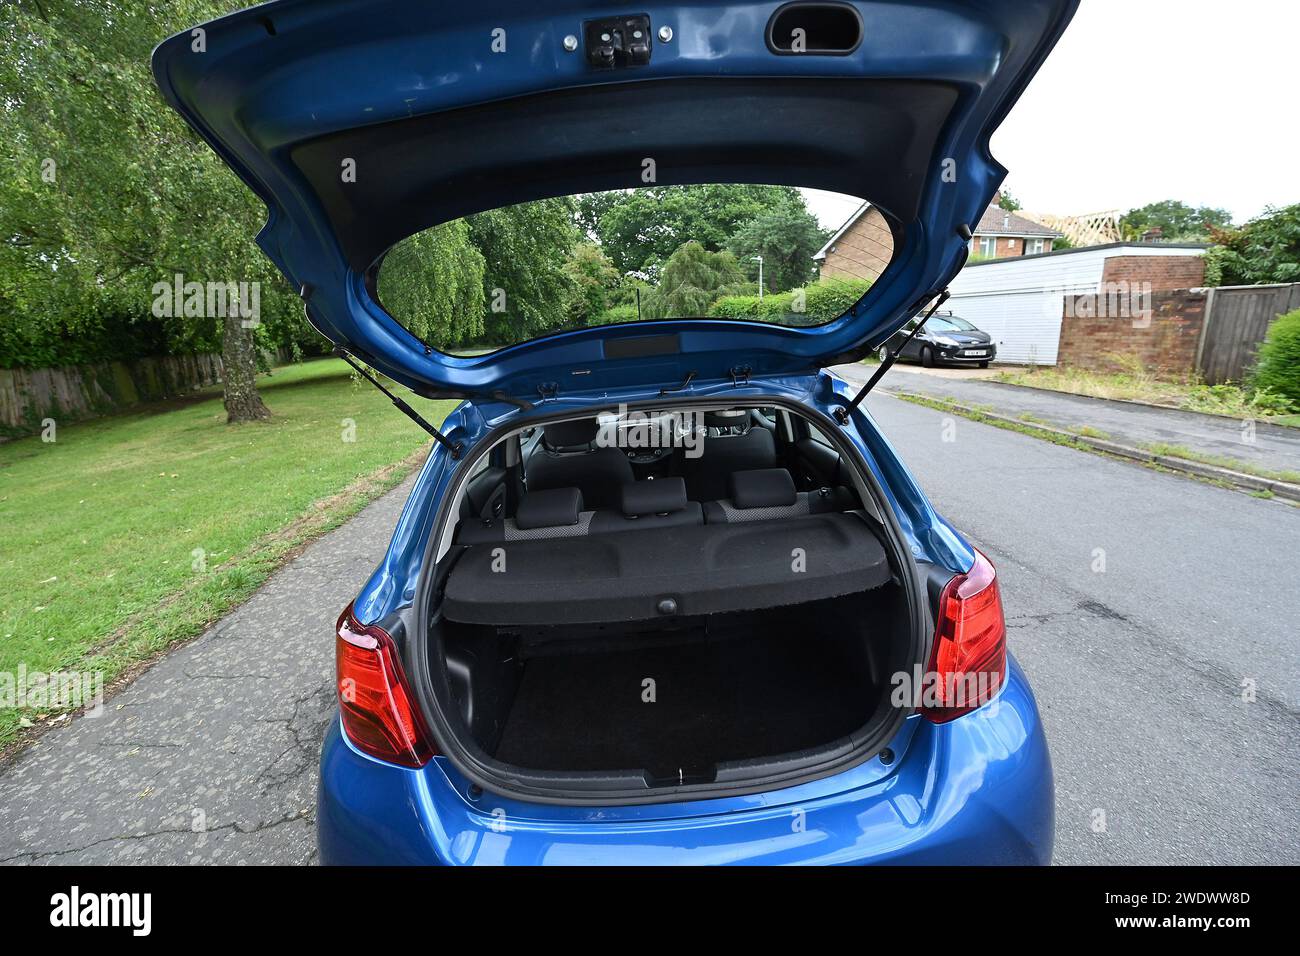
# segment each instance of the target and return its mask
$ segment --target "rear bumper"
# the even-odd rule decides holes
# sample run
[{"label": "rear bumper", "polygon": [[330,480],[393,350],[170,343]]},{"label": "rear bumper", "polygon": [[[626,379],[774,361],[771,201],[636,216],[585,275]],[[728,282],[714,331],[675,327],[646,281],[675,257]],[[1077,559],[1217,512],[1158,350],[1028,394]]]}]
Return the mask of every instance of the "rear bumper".
[{"label": "rear bumper", "polygon": [[1045,864],[1050,862],[1053,839],[1054,793],[1050,760],[1036,705],[1023,673],[1012,659],[1006,684],[996,703],[941,726],[912,717],[894,748],[905,756],[891,768],[873,760],[844,773],[789,789],[744,797],[633,807],[559,807],[522,803],[488,793],[471,798],[466,780],[442,757],[415,771],[384,764],[355,752],[334,723],[323,748],[317,822],[321,861],[328,864],[550,864],[593,865],[848,863],[927,864]]}]

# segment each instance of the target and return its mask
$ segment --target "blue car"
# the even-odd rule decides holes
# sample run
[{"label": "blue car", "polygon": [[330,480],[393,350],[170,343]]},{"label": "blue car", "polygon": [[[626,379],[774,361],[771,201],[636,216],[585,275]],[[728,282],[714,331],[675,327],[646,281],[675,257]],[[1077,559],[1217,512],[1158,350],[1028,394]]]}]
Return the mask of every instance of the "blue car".
[{"label": "blue car", "polygon": [[[1048,864],[1053,846],[1052,764],[1032,691],[1007,646],[996,570],[935,511],[851,388],[826,368],[870,356],[908,322],[937,308],[1004,173],[987,142],[1070,21],[1074,0],[651,3],[635,9],[580,1],[491,4],[280,0],[217,20],[163,42],[153,60],[162,94],[269,207],[259,245],[301,295],[309,322],[379,387],[414,393],[393,401],[432,433],[431,448],[381,564],[337,622],[338,717],[323,743],[317,820],[321,860],[335,864],[683,864],[750,863]],[[873,204],[889,253],[864,294],[827,316],[794,305],[790,321],[684,316],[528,331],[460,353],[384,298],[385,273],[411,238],[462,216],[555,197],[717,183],[760,184],[845,194]],[[420,398],[461,400],[436,429],[421,418]]]}]

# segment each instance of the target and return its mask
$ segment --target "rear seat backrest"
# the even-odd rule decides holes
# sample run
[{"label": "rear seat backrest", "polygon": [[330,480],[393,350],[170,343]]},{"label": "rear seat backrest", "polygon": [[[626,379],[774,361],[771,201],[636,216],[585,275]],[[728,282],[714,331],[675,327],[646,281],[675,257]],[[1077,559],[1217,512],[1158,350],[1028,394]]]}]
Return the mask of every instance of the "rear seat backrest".
[{"label": "rear seat backrest", "polygon": [[585,536],[589,534],[594,512],[584,509],[583,495],[576,487],[527,492],[522,498],[515,517],[511,518],[462,522],[455,541],[462,545]]},{"label": "rear seat backrest", "polygon": [[614,532],[704,524],[702,504],[686,500],[685,484],[680,477],[628,483],[620,489],[621,509],[585,510],[583,494],[576,488],[530,490],[522,499],[515,517],[488,521],[465,521],[459,527],[456,542],[463,545],[584,536]]},{"label": "rear seat backrest", "polygon": [[514,519],[516,527],[520,530],[574,526],[580,524],[583,511],[583,496],[579,489],[570,487],[536,491],[532,491],[523,496]]},{"label": "rear seat backrest", "polygon": [[829,512],[848,511],[859,507],[847,488],[824,488],[809,492],[798,492],[791,474],[782,467],[736,471],[730,475],[731,497],[701,504],[687,499],[684,479],[673,477],[625,483],[619,490],[619,509],[585,510],[583,493],[575,487],[528,491],[524,496],[514,518],[462,522],[456,539],[459,545],[582,536],[645,529],[790,518]]},{"label": "rear seat backrest", "polygon": [[687,499],[685,482],[679,476],[628,483],[621,488],[619,511],[598,511],[592,522],[592,533],[704,524],[702,504]]},{"label": "rear seat backrest", "polygon": [[769,468],[734,472],[730,477],[731,498],[704,503],[705,523],[727,523],[788,518],[834,511],[848,510],[854,507],[850,496],[845,489],[822,488],[811,492],[798,492],[791,474],[784,468]]}]

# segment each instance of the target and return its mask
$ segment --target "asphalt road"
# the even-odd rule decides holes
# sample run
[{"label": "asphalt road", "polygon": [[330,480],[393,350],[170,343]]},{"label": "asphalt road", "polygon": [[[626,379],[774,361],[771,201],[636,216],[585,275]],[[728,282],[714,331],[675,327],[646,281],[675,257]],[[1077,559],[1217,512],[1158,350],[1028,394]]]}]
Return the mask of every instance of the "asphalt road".
[{"label": "asphalt road", "polygon": [[[1057,778],[1057,863],[1300,863],[1300,750],[1297,746],[1297,662],[1293,563],[1300,550],[1300,510],[982,425],[880,395],[868,405],[940,509],[993,559],[1002,580],[1012,648],[1032,678],[1051,743]],[[333,621],[380,556],[409,486],[404,485],[304,552],[251,600],[194,643],[173,653],[110,701],[99,718],[79,718],[51,732],[0,774],[0,863],[306,863],[314,860],[313,816],[316,756],[332,711]],[[1243,681],[1254,688],[1254,701],[1243,700]]]},{"label": "asphalt road", "polygon": [[[1291,606],[1297,596],[1293,565],[1300,552],[1300,508],[1055,445],[883,396],[871,397],[868,408],[940,511],[992,559],[1000,575],[1011,649],[1026,669],[1037,697],[1052,751],[1057,786],[1056,863],[1250,864],[1300,862],[1300,751],[1296,708],[1300,690],[1300,654]],[[1242,697],[1253,686],[1253,703]]]},{"label": "asphalt road", "polygon": [[[1113,401],[975,379],[936,376],[909,365],[896,366],[881,383],[883,388],[893,388],[973,406],[988,406],[1009,417],[1031,416],[1034,420],[1064,428],[1087,425],[1119,443],[1137,447],[1153,444],[1179,446],[1204,455],[1233,459],[1274,471],[1300,471],[1300,429],[1263,422],[1246,422],[1232,418],[1150,406],[1132,402]],[[837,366],[836,372],[853,381],[865,382],[873,366]]]}]

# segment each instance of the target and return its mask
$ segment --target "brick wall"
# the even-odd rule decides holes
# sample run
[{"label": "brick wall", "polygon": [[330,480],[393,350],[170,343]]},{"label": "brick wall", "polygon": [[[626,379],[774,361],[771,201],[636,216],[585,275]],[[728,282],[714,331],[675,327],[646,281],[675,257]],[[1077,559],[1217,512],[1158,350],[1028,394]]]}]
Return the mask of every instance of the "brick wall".
[{"label": "brick wall", "polygon": [[887,224],[882,215],[875,207],[871,207],[843,234],[828,251],[819,271],[822,277],[861,278],[874,281],[891,261],[893,250],[893,239]]},{"label": "brick wall", "polygon": [[[971,256],[986,259],[1000,259],[1016,257],[1026,254],[1040,254],[1027,252],[1029,241],[1022,237],[992,236],[977,233],[971,243]],[[987,255],[983,252],[984,246],[981,242],[981,238],[991,238],[995,240],[993,255]],[[1053,251],[1052,247],[1055,240],[1049,237],[1042,237],[1043,241],[1042,253]]]},{"label": "brick wall", "polygon": [[[1175,291],[1156,291],[1148,298],[1094,294],[1065,297],[1057,364],[1107,372],[1128,370],[1122,358],[1164,378],[1185,379],[1194,372],[1198,344],[1205,317],[1206,295],[1180,288]],[[1159,263],[1167,261],[1166,257],[1118,257],[1144,263]],[[1155,281],[1153,277],[1128,281]],[[1107,275],[1114,260],[1106,262]]]},{"label": "brick wall", "polygon": [[1102,284],[1122,282],[1135,283],[1151,282],[1151,290],[1156,292],[1201,287],[1204,279],[1204,257],[1196,255],[1190,256],[1116,256],[1105,259]]},{"label": "brick wall", "polygon": [[[996,240],[996,250],[994,258],[1006,258],[1022,255],[1024,247],[1024,240],[1018,237],[1006,237],[998,236]],[[976,237],[974,249],[978,252],[979,248],[978,237]]]}]

